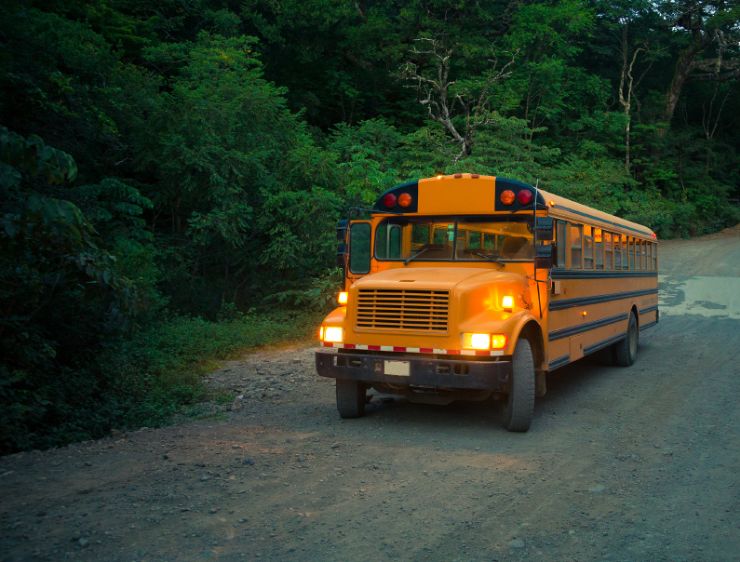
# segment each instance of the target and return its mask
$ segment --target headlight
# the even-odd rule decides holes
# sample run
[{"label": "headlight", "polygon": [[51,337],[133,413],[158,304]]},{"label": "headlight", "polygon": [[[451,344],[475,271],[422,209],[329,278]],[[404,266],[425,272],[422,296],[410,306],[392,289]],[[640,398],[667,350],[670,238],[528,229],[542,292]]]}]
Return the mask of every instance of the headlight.
[{"label": "headlight", "polygon": [[499,350],[505,348],[507,341],[506,335],[502,334],[470,333],[463,333],[463,349],[484,350],[490,350],[488,349]]},{"label": "headlight", "polygon": [[489,334],[481,333],[463,333],[463,348],[467,349],[484,350],[489,350],[491,340]]},{"label": "headlight", "polygon": [[343,339],[343,328],[336,326],[325,326],[324,329],[324,334],[323,341],[328,342],[341,343]]},{"label": "headlight", "polygon": [[342,305],[346,305],[348,301],[348,292],[342,291],[343,292],[339,292],[337,296],[337,300],[338,304]]}]

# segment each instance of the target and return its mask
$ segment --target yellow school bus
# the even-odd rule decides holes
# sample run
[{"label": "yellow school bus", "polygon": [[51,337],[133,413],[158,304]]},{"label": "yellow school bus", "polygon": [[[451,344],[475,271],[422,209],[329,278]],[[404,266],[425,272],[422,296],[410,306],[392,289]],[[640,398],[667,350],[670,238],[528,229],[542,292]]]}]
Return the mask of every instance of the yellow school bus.
[{"label": "yellow school bus", "polygon": [[336,402],[341,418],[359,417],[364,413],[367,389],[405,395],[410,401],[443,404],[458,400],[485,400],[492,397],[504,402],[504,426],[511,431],[528,431],[533,417],[535,397],[546,394],[547,373],[602,349],[617,365],[630,366],[636,359],[640,331],[658,323],[657,237],[649,228],[597,210],[512,179],[472,174],[440,175],[399,185],[379,197],[368,220],[343,221],[338,229],[339,259],[345,273],[345,286],[338,296],[338,307],[325,317],[319,331],[322,348],[315,354],[318,374],[336,379]]}]

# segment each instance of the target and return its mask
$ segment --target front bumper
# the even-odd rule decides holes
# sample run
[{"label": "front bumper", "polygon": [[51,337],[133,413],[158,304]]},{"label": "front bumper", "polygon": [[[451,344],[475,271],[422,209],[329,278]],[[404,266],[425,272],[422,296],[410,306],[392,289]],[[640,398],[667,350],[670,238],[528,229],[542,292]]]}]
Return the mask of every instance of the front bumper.
[{"label": "front bumper", "polygon": [[[512,365],[510,360],[489,361],[471,361],[452,359],[440,359],[427,356],[394,353],[386,355],[365,353],[340,353],[328,350],[318,350],[316,354],[316,368],[319,375],[331,378],[355,380],[369,384],[382,383],[424,388],[466,390],[470,389],[500,391],[507,390],[510,378]],[[386,374],[386,361],[399,361],[408,362],[408,376]]]}]

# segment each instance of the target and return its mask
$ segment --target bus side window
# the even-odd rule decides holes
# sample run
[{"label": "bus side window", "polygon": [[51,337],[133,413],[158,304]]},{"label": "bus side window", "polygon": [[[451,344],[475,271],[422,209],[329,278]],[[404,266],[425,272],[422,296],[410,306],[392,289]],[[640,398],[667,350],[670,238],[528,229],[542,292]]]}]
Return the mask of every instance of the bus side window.
[{"label": "bus side window", "polygon": [[658,266],[658,248],[657,244],[652,244],[653,249],[652,258],[652,269],[657,272]]},{"label": "bus side window", "polygon": [[629,269],[629,250],[628,237],[622,233],[621,238],[622,260],[622,269],[624,270]]},{"label": "bus side window", "polygon": [[583,228],[583,237],[584,269],[594,269],[594,257],[593,253],[594,247],[593,228],[589,225],[585,225]]},{"label": "bus side window", "polygon": [[614,253],[613,249],[612,240],[613,235],[609,232],[603,232],[605,254],[604,265],[604,270],[612,270],[614,267],[613,259]]},{"label": "bus side window", "polygon": [[569,224],[568,229],[569,230],[568,237],[570,248],[570,269],[582,269],[582,227],[578,225]]},{"label": "bus side window", "polygon": [[614,269],[619,271],[622,267],[622,259],[621,238],[621,234],[614,234],[613,236],[614,256]]},{"label": "bus side window", "polygon": [[559,219],[556,224],[556,265],[562,268],[566,268],[566,233],[567,223]]},{"label": "bus side window", "polygon": [[594,228],[594,258],[595,268],[600,270],[604,270],[604,248],[603,231],[599,228]]},{"label": "bus side window", "polygon": [[626,238],[627,240],[628,262],[627,269],[631,270],[635,270],[635,241],[634,237],[630,236]]}]

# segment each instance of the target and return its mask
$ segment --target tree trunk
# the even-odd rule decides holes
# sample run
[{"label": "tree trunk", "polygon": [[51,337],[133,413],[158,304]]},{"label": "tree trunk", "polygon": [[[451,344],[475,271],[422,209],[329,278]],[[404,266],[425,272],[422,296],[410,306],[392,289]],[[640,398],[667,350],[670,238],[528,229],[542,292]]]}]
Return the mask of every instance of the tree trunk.
[{"label": "tree trunk", "polygon": [[619,93],[619,101],[623,108],[625,119],[625,169],[628,174],[631,172],[631,109],[633,93],[635,86],[633,71],[638,56],[645,48],[639,47],[634,50],[630,60],[629,53],[629,48],[628,26],[625,24],[622,30],[621,44],[622,58],[622,66],[620,76]]},{"label": "tree trunk", "polygon": [[673,77],[666,96],[666,100],[663,118],[666,124],[665,128],[660,131],[662,136],[670,126],[673,116],[683,88],[688,78],[694,64],[696,57],[703,47],[703,37],[699,34],[695,34],[694,38],[691,44],[681,52],[676,63]]}]

